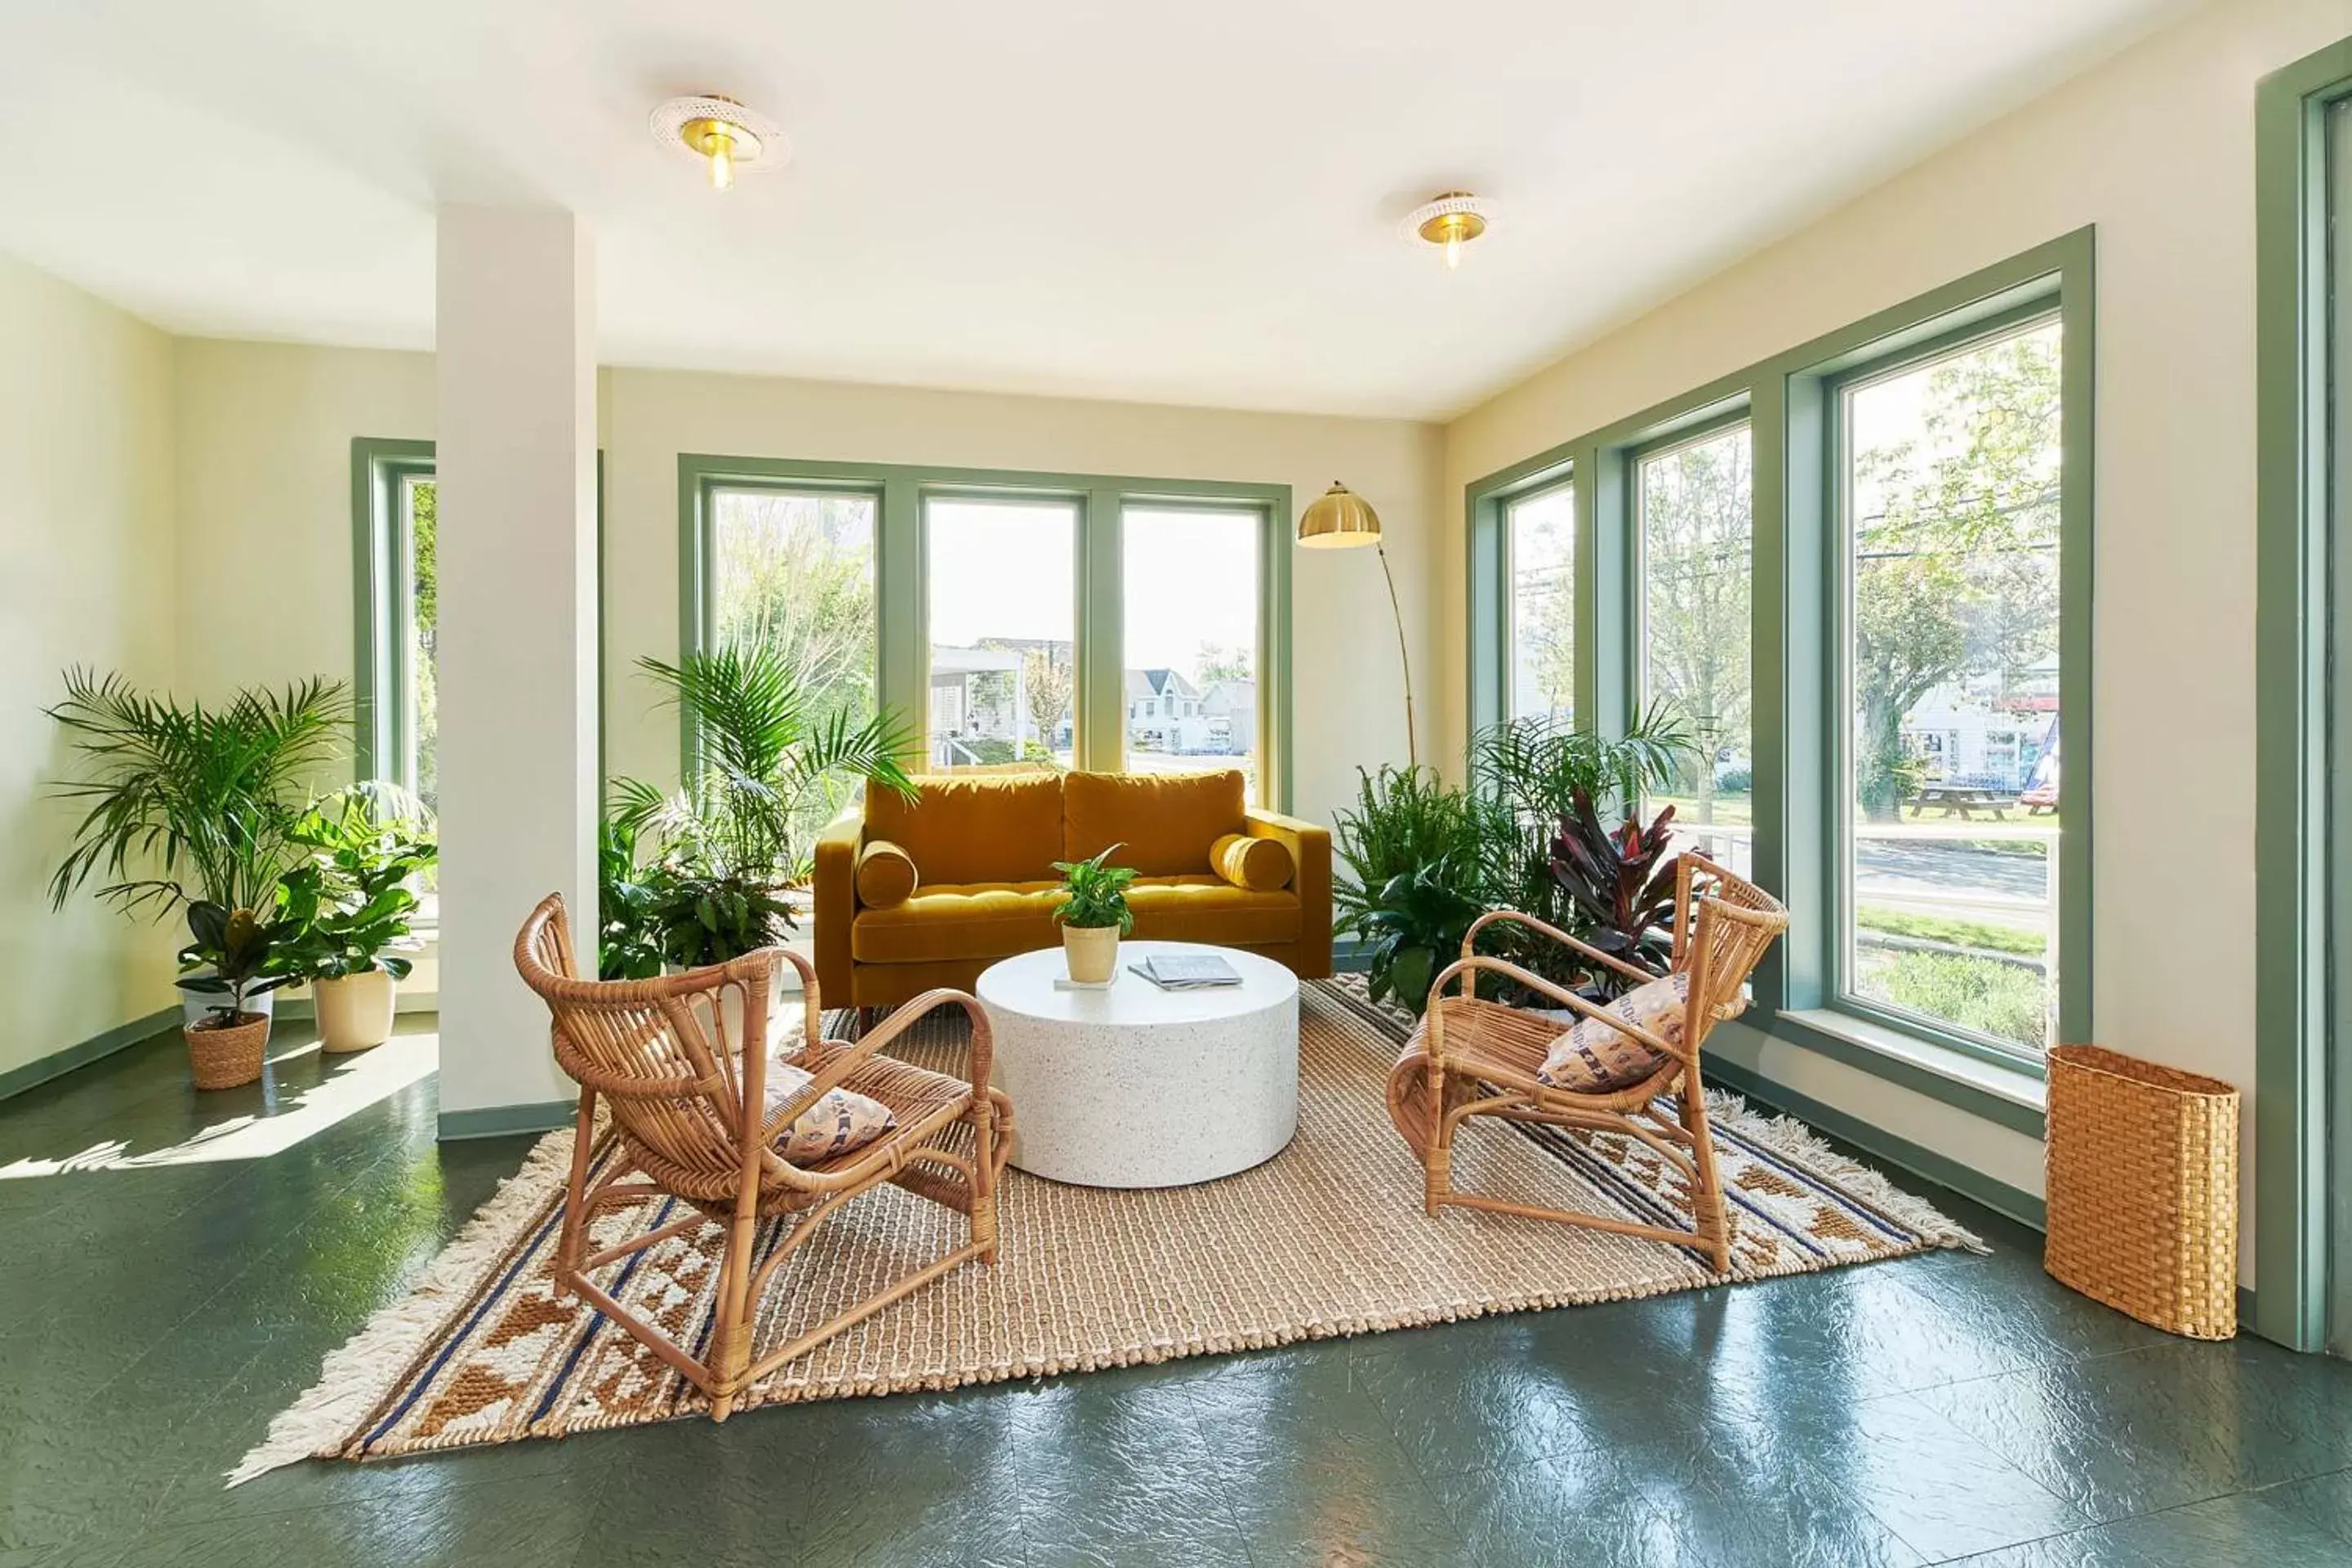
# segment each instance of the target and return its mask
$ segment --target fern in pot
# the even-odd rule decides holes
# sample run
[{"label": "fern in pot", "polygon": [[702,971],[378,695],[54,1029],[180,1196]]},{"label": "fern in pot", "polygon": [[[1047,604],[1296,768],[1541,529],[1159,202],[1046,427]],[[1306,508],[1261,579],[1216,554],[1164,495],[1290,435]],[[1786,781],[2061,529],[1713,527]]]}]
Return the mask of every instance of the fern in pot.
[{"label": "fern in pot", "polygon": [[394,787],[377,784],[348,790],[305,814],[293,829],[293,840],[310,855],[282,877],[282,923],[295,932],[280,965],[312,984],[322,1051],[341,1054],[371,1048],[390,1037],[396,1008],[397,984],[412,972],[411,953],[421,947],[412,924],[420,902],[417,888],[438,857],[420,801]]},{"label": "fern in pot", "polygon": [[1063,875],[1062,899],[1054,914],[1061,925],[1069,980],[1081,984],[1108,984],[1116,970],[1119,940],[1135,923],[1124,893],[1138,875],[1137,869],[1108,865],[1108,857],[1124,845],[1113,845],[1087,860],[1054,863],[1053,868]]}]

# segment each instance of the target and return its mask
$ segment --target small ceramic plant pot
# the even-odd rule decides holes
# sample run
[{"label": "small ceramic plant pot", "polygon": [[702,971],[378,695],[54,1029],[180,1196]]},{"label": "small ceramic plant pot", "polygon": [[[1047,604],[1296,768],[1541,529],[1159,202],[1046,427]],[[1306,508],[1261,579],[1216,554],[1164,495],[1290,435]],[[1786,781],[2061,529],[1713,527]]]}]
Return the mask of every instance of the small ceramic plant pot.
[{"label": "small ceramic plant pot", "polygon": [[1099,984],[1110,981],[1116,969],[1121,931],[1115,926],[1084,928],[1066,925],[1062,930],[1069,980],[1080,984]]},{"label": "small ceramic plant pot", "polygon": [[188,1049],[194,1088],[205,1090],[231,1089],[257,1081],[263,1074],[270,1019],[266,1014],[250,1011],[240,1013],[235,1025],[221,1027],[208,1021],[184,1027],[184,1039]]},{"label": "small ceramic plant pot", "polygon": [[322,1052],[349,1054],[383,1044],[393,1031],[397,987],[394,976],[384,970],[370,970],[341,977],[318,980],[312,985]]}]

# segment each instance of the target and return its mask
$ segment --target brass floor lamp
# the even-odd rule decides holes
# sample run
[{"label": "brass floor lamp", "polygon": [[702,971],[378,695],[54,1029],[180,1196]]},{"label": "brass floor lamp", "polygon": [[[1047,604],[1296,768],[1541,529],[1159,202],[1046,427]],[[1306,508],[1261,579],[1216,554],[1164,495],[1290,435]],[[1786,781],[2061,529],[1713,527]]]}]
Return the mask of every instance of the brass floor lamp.
[{"label": "brass floor lamp", "polygon": [[1379,554],[1391,599],[1403,674],[1409,763],[1418,769],[1413,700],[1409,655],[1393,574],[1385,553],[1380,520],[1370,505],[1335,479],[1328,491],[1303,512],[1296,528],[1297,543],[1305,548],[1335,549],[1372,546]]}]

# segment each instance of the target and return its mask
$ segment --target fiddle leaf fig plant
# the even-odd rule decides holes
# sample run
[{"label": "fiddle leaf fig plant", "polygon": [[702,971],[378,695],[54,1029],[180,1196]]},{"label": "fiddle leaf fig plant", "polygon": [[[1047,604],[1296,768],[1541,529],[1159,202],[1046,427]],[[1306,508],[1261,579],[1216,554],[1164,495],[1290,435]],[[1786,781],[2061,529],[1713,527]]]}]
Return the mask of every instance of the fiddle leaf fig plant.
[{"label": "fiddle leaf fig plant", "polygon": [[362,786],[330,798],[304,814],[289,833],[291,842],[310,853],[281,877],[279,924],[292,933],[279,965],[299,977],[314,981],[340,979],[378,969],[404,980],[414,966],[402,952],[418,945],[412,932],[412,918],[420,902],[415,886],[437,861],[437,847],[428,829],[404,807],[417,803],[383,786]]}]

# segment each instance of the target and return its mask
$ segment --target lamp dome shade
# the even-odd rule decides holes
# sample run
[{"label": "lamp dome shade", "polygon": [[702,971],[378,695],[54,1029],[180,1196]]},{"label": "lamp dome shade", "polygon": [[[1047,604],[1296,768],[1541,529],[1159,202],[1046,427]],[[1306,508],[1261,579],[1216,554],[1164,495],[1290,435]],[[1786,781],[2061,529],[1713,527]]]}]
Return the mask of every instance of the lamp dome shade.
[{"label": "lamp dome shade", "polygon": [[1340,548],[1379,544],[1382,529],[1377,514],[1368,503],[1336,480],[1328,491],[1308,507],[1299,519],[1296,536],[1301,547]]}]

